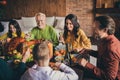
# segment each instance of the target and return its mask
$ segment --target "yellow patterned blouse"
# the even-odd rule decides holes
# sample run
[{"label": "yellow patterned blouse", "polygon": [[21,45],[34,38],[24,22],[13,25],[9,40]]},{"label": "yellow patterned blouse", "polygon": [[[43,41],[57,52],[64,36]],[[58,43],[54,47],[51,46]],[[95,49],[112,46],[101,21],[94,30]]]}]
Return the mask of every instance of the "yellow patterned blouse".
[{"label": "yellow patterned blouse", "polygon": [[[6,32],[5,35],[4,33],[1,37],[0,35],[0,40],[7,39],[8,37]],[[13,37],[17,37],[17,34],[16,33],[12,33]],[[25,36],[25,35],[22,31],[21,37],[24,38]]]},{"label": "yellow patterned blouse", "polygon": [[72,45],[73,50],[79,48],[80,49],[84,48],[89,49],[91,48],[91,44],[90,40],[86,35],[82,29],[79,29],[78,33],[76,34],[78,34],[78,38],[75,39],[74,35],[73,34],[69,32],[66,40],[65,39],[65,43],[73,44]]}]

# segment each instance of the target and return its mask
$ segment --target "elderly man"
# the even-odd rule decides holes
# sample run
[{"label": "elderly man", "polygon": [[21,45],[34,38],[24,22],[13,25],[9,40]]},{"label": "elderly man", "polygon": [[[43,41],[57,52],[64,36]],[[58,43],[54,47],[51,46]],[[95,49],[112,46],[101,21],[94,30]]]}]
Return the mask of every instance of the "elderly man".
[{"label": "elderly man", "polygon": [[49,40],[53,42],[53,46],[56,46],[58,44],[58,40],[57,35],[52,26],[46,25],[46,15],[42,13],[36,13],[35,17],[37,24],[38,25],[31,30],[32,38],[35,39],[42,39]]}]

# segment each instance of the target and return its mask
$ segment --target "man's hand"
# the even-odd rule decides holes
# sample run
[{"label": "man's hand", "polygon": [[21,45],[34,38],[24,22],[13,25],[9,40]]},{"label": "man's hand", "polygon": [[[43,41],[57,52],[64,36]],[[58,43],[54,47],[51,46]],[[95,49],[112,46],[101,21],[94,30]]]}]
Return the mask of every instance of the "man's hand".
[{"label": "man's hand", "polygon": [[84,67],[85,67],[88,62],[86,59],[83,58],[79,60],[78,63],[80,65]]}]

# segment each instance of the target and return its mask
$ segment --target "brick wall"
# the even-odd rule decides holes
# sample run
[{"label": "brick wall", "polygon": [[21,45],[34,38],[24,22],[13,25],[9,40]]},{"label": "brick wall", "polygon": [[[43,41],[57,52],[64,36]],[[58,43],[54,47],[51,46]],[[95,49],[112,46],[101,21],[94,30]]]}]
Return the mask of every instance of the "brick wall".
[{"label": "brick wall", "polygon": [[[92,11],[93,9],[93,1],[95,0],[35,0],[35,2],[32,1],[34,0],[7,0],[7,5],[4,7],[6,7],[5,12],[6,10],[6,14],[5,14],[2,19],[6,19],[8,20],[14,18],[12,19],[16,18],[20,18],[22,16],[34,16],[34,14],[38,12],[42,12],[46,14],[48,16],[64,16],[70,13],[72,13],[78,16],[79,21],[82,29],[84,30],[87,35],[87,36],[91,36],[93,31],[92,30],[93,13]],[[66,6],[66,10],[65,8]],[[16,11],[17,10],[19,11]]]},{"label": "brick wall", "polygon": [[79,24],[80,22],[81,27],[85,32],[87,35],[88,36],[92,36],[92,31],[93,33],[92,29],[93,31],[92,27],[93,17],[94,19],[93,15],[93,11],[92,13],[93,9],[93,1],[95,0],[66,0],[66,15],[70,13],[72,13],[76,15],[77,15],[77,16],[79,20]]}]

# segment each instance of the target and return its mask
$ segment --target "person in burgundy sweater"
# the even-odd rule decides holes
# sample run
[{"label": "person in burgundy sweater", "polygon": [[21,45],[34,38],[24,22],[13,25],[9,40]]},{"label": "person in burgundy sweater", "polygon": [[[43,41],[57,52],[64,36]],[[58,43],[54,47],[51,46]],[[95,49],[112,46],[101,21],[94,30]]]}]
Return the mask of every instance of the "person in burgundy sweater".
[{"label": "person in burgundy sweater", "polygon": [[79,60],[78,59],[78,63],[86,69],[86,72],[83,74],[88,74],[89,72],[89,77],[94,77],[95,79],[96,80],[120,80],[120,41],[114,36],[115,28],[115,23],[111,17],[107,16],[100,16],[96,17],[93,25],[94,27],[96,37],[98,41],[98,51],[86,50],[85,53],[88,53],[93,56],[97,57],[97,66],[95,66],[90,63],[85,59],[83,58]]}]

